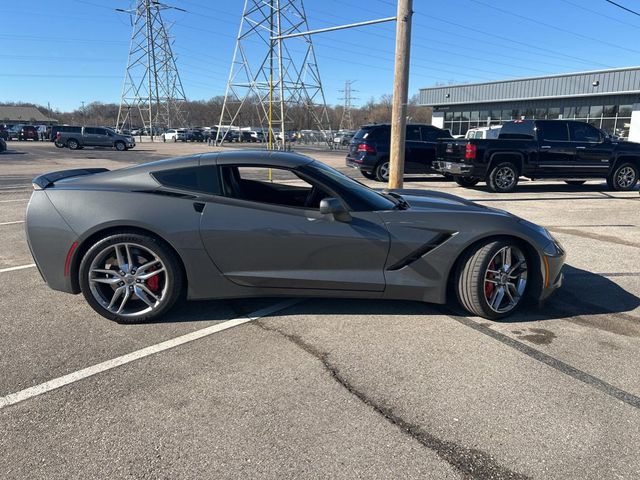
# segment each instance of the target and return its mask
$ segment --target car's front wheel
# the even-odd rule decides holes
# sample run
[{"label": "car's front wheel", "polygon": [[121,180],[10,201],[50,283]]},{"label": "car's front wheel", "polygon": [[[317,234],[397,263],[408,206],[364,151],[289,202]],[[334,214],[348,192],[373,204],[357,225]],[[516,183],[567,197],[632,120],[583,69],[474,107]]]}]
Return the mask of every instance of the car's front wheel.
[{"label": "car's front wheel", "polygon": [[625,191],[632,190],[638,182],[639,173],[638,170],[638,166],[628,161],[617,166],[610,177],[607,179],[607,183],[610,189],[618,191]]},{"label": "car's front wheel", "polygon": [[528,282],[528,274],[529,262],[525,253],[520,246],[510,240],[498,240],[479,245],[476,249],[469,252],[462,258],[457,272],[456,287],[458,298],[461,304],[469,313],[496,321],[511,314],[521,306],[530,286]]},{"label": "car's front wheel", "polygon": [[120,141],[116,141],[118,142],[115,142],[115,149],[118,151],[124,151],[126,150],[126,146],[124,142]]},{"label": "car's front wheel", "polygon": [[120,323],[139,323],[156,318],[167,312],[180,297],[183,286],[183,276],[179,261],[174,253],[164,242],[151,236],[132,233],[120,233],[111,235],[101,240],[91,247],[84,256],[80,265],[80,284],[83,295],[91,307],[102,316]]}]

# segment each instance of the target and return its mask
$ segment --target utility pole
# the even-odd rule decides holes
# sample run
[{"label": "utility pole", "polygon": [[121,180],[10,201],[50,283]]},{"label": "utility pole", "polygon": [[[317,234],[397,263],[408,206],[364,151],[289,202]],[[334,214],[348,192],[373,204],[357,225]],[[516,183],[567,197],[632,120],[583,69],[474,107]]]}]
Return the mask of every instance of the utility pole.
[{"label": "utility pole", "polygon": [[390,157],[390,171],[388,188],[393,189],[402,188],[405,158],[406,120],[408,96],[408,84],[410,57],[410,46],[412,13],[412,0],[398,0],[396,28],[396,43],[392,111]]}]

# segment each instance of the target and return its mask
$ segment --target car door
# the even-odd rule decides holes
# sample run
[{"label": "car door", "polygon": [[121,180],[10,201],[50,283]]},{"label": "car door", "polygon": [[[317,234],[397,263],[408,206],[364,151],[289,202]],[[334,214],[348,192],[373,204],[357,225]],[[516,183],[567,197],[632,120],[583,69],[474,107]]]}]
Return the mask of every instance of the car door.
[{"label": "car door", "polygon": [[536,170],[536,176],[550,177],[559,176],[566,176],[572,174],[575,169],[575,147],[573,143],[569,141],[569,134],[567,122],[563,121],[536,121],[538,144],[538,162]]},{"label": "car door", "polygon": [[[379,217],[374,212],[353,212],[351,221],[344,222],[320,213],[318,207],[320,198],[336,195],[324,187],[299,178],[292,170],[275,167],[249,167],[233,165],[220,165],[220,171],[224,195],[207,202],[202,214],[200,229],[202,241],[212,260],[226,277],[236,284],[249,287],[270,288],[370,291],[382,292],[385,286],[383,269],[389,246],[389,236]],[[312,187],[317,189],[314,201],[306,206],[295,205],[311,192]]]},{"label": "car door", "polygon": [[99,128],[93,127],[85,127],[83,132],[82,139],[83,145],[88,146],[101,146],[101,141],[100,137],[98,133]]},{"label": "car door", "polygon": [[613,150],[613,144],[609,141],[605,141],[605,137],[601,131],[589,124],[581,122],[569,122],[570,137],[575,148],[576,153],[575,158],[575,169],[583,176],[593,175],[598,176],[602,176],[606,174],[609,168]]}]

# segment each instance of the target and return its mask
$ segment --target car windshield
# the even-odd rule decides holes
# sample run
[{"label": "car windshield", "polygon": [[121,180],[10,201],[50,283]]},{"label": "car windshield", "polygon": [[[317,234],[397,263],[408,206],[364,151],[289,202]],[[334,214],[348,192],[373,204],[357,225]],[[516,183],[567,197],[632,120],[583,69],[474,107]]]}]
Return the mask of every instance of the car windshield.
[{"label": "car windshield", "polygon": [[344,199],[354,211],[375,211],[390,210],[396,208],[398,202],[392,200],[387,196],[370,188],[346,175],[318,161],[314,161],[299,168],[303,173],[307,173],[315,178],[319,178],[330,187],[335,190],[340,192]]}]

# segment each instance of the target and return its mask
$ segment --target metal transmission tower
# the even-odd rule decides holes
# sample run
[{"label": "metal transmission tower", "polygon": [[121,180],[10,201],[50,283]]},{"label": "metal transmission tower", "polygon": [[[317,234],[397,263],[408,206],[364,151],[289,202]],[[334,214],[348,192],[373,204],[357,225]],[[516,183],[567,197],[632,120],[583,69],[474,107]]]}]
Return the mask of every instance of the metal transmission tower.
[{"label": "metal transmission tower", "polygon": [[347,80],[345,84],[344,90],[338,91],[344,95],[338,99],[344,101],[342,114],[339,127],[339,130],[347,129],[348,130],[353,130],[353,121],[351,113],[352,107],[352,101],[358,99],[351,94],[358,91],[352,89],[352,85],[355,81]]},{"label": "metal transmission tower", "polygon": [[[302,0],[245,0],[219,124],[217,141],[224,141],[230,129],[243,125],[252,127],[251,121],[263,128],[269,148],[273,148],[275,142],[284,149],[286,145],[286,128],[291,125],[294,115],[303,115],[322,132],[330,127],[329,117],[311,36],[308,32],[308,23]],[[323,138],[330,145],[331,137],[330,133]]]},{"label": "metal transmission tower", "polygon": [[116,128],[120,129],[132,121],[141,121],[145,129],[149,131],[153,140],[154,128],[172,126],[183,122],[181,104],[187,100],[172,51],[170,38],[161,14],[163,10],[171,9],[186,11],[154,0],[135,0],[135,6],[128,10],[116,9],[116,11],[129,13],[131,17],[132,31],[130,47]]}]

